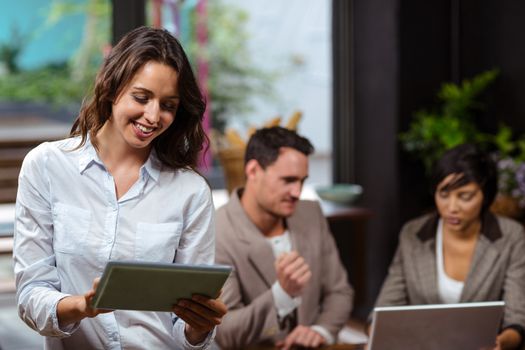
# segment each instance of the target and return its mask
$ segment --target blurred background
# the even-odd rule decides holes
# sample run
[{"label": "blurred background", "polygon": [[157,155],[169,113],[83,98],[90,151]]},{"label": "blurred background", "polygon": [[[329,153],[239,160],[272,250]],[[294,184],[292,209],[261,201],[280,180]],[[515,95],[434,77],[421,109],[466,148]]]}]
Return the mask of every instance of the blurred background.
[{"label": "blurred background", "polygon": [[[8,239],[12,236],[12,211],[20,162],[26,152],[40,142],[66,136],[85,96],[89,95],[92,82],[105,54],[124,33],[141,25],[162,26],[177,36],[186,50],[208,100],[206,126],[213,145],[203,159],[201,168],[214,190],[226,192],[237,179],[244,146],[253,128],[278,124],[295,128],[311,140],[317,150],[311,158],[309,188],[342,183],[362,185],[363,193],[350,207],[367,211],[346,215],[343,221],[331,223],[341,256],[358,293],[353,317],[363,320],[370,311],[391,259],[402,223],[432,208],[432,197],[428,191],[428,174],[432,163],[444,150],[463,142],[479,142],[492,151],[500,167],[500,197],[506,214],[522,220],[525,203],[525,97],[525,46],[520,34],[525,31],[525,3],[507,0],[431,0],[423,2],[408,0],[111,0],[21,0],[4,3],[0,17],[0,204],[0,235]],[[0,346],[4,349],[39,349],[40,338],[17,319],[14,303],[10,243],[0,240]]]}]

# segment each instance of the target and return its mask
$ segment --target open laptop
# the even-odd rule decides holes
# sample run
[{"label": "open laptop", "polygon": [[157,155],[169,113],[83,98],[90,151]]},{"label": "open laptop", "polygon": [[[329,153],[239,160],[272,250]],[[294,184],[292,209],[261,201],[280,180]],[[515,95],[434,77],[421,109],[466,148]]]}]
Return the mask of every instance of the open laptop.
[{"label": "open laptop", "polygon": [[473,350],[492,349],[495,344],[495,340],[499,330],[504,310],[504,301],[488,302],[407,306],[381,307],[375,307],[374,312],[368,350],[406,350],[410,349],[427,350]]}]

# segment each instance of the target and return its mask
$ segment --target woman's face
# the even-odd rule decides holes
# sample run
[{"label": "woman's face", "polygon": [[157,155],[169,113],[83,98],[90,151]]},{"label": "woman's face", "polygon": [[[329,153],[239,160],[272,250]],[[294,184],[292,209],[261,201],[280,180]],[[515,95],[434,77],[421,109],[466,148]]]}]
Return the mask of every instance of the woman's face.
[{"label": "woman's face", "polygon": [[444,229],[450,232],[466,232],[475,225],[480,222],[480,215],[483,202],[483,192],[477,183],[473,182],[452,190],[443,190],[447,185],[457,179],[460,174],[450,174],[438,185],[435,194],[435,202],[439,213],[443,221]]},{"label": "woman's face", "polygon": [[180,100],[178,90],[178,73],[170,66],[150,60],[140,69],[118,97],[112,108],[112,115],[110,119],[112,134],[111,140],[117,141],[122,140],[130,147],[134,149],[142,149],[151,147],[151,143],[154,139],[167,130],[174,120]]}]

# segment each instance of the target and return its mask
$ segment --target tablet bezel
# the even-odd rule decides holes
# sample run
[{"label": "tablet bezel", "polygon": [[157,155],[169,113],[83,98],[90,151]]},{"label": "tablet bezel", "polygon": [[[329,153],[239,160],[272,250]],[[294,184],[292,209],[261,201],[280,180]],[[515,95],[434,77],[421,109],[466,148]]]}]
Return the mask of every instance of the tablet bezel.
[{"label": "tablet bezel", "polygon": [[108,261],[91,304],[92,307],[100,309],[122,310],[161,311],[172,311],[172,307],[181,298],[191,298],[191,294],[200,294],[216,298],[233,268],[225,265],[193,265],[174,263],[163,263],[140,261]]}]

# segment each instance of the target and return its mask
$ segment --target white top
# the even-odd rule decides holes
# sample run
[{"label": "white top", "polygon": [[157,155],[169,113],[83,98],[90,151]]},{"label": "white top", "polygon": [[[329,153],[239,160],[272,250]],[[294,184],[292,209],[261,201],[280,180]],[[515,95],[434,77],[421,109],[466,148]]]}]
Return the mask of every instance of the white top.
[{"label": "white top", "polygon": [[438,289],[440,298],[443,303],[459,303],[461,295],[464,286],[464,282],[453,279],[447,275],[444,269],[443,248],[443,226],[441,218],[438,224],[436,238],[436,252],[438,284]]},{"label": "white top", "polygon": [[176,171],[164,168],[153,152],[140,170],[139,180],[117,201],[114,181],[89,141],[81,149],[69,151],[78,144],[78,137],[39,145],[26,156],[20,173],[16,210],[14,245],[14,263],[17,291],[17,300],[20,316],[29,326],[45,336],[46,348],[57,349],[198,349],[205,348],[212,340],[214,332],[199,346],[191,346],[184,337],[184,322],[172,313],[162,312],[118,311],[84,319],[79,323],[60,328],[57,320],[56,307],[59,300],[69,295],[82,295],[92,288],[93,278],[101,276],[107,260],[136,260],[166,262],[211,264],[214,260],[214,212],[210,189],[202,177],[189,170]]},{"label": "white top", "polygon": [[[277,280],[272,287],[272,291],[279,318],[282,318],[294,311],[301,303],[301,298],[299,297],[292,298],[281,286]],[[282,235],[267,238],[267,240],[270,244],[274,255],[276,259],[283,254],[291,251],[291,242],[289,232],[285,231]]]},{"label": "white top", "polygon": [[[272,287],[272,293],[279,318],[282,318],[294,311],[301,303],[301,297],[297,297],[293,298],[289,295],[286,292],[281,286],[277,280]],[[291,252],[292,246],[290,235],[287,230],[281,235],[267,238],[267,239],[271,246],[275,258],[276,258],[285,253]],[[334,344],[334,339],[330,332],[323,327],[318,325],[313,325],[311,328],[323,336],[328,344]]]},{"label": "white top", "polygon": [[282,254],[291,252],[292,248],[292,246],[289,232],[287,230],[281,235],[267,238],[267,239],[270,243],[275,258],[277,258]]}]

